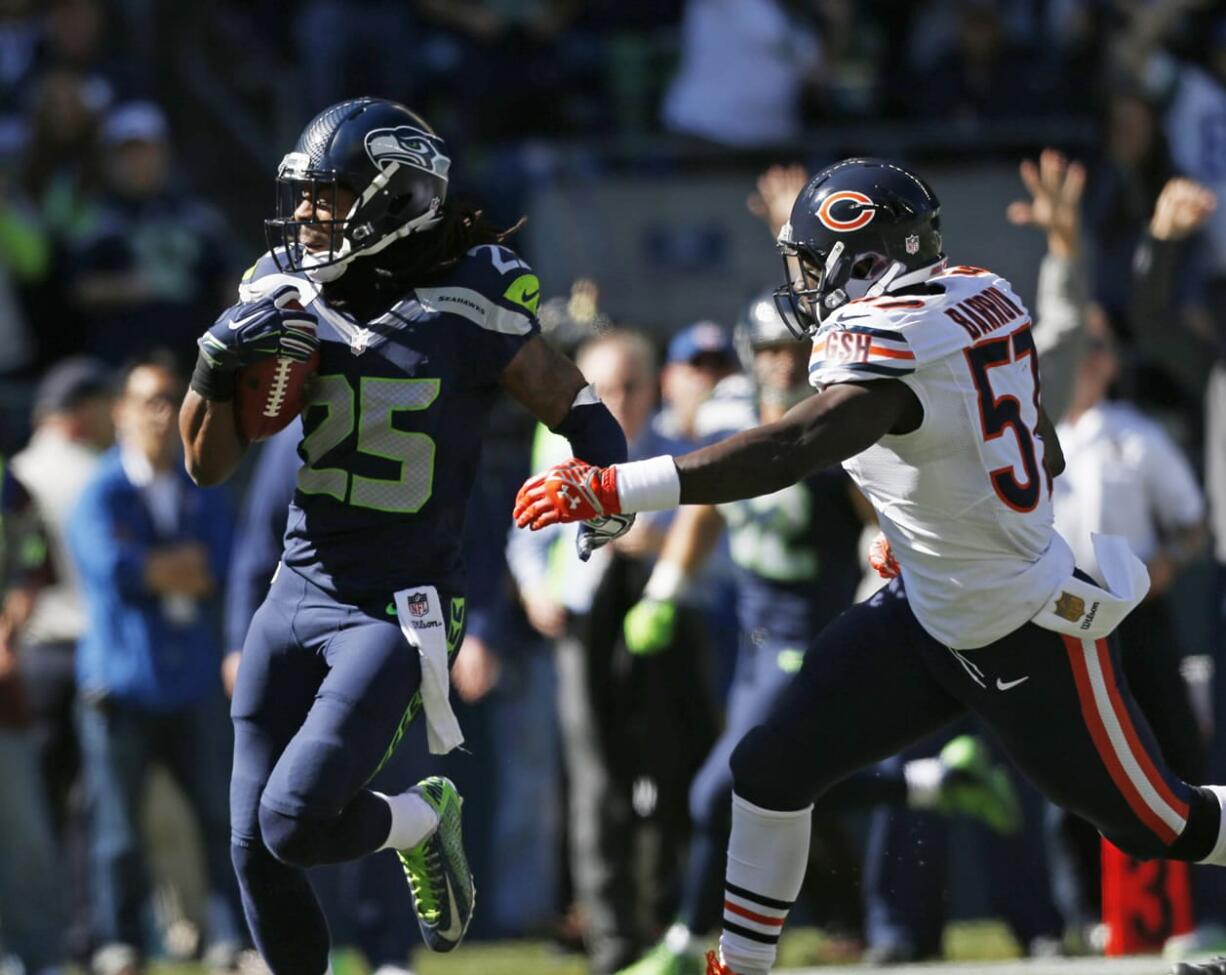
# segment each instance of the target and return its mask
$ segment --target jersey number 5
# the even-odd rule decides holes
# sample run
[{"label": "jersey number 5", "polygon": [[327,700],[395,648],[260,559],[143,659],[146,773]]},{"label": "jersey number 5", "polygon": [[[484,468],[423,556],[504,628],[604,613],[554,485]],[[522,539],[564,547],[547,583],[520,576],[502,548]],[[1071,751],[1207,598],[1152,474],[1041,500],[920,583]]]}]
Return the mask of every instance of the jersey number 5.
[{"label": "jersey number 5", "polygon": [[1020,363],[1023,358],[1029,357],[1031,386],[1036,426],[1038,419],[1039,389],[1038,360],[1031,330],[1027,325],[1006,336],[974,345],[964,351],[979,400],[981,423],[985,441],[992,441],[1002,436],[1007,429],[1012,430],[1018,446],[1025,480],[1019,483],[1013,464],[992,470],[990,476],[996,494],[1010,508],[1023,513],[1033,511],[1040,499],[1041,483],[1032,430],[1023,419],[1021,401],[1014,395],[995,396],[990,379],[990,369]]},{"label": "jersey number 5", "polygon": [[[345,375],[314,376],[307,408],[322,407],[326,410],[323,420],[304,438],[299,448],[307,457],[298,477],[298,489],[305,494],[326,494],[341,502],[386,512],[415,513],[431,498],[434,477],[435,441],[427,434],[397,430],[392,423],[394,413],[426,410],[440,394],[440,379],[404,379],[361,377],[359,398]],[[357,427],[357,452],[391,461],[399,468],[396,478],[372,478],[353,474],[341,468],[317,466],[324,456],[342,443]]]}]

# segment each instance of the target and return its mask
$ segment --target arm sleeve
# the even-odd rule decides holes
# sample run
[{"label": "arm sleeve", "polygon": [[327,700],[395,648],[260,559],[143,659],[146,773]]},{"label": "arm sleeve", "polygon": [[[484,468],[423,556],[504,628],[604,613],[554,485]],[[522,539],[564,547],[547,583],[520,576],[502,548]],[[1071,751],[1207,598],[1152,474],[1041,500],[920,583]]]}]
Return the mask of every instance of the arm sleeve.
[{"label": "arm sleeve", "polygon": [[1039,356],[1043,405],[1054,422],[1068,409],[1077,366],[1084,346],[1084,319],[1087,300],[1084,271],[1080,262],[1047,254],[1043,259],[1039,272],[1037,302],[1037,319],[1034,336]]},{"label": "arm sleeve", "polygon": [[568,413],[558,425],[552,428],[552,432],[565,437],[569,441],[574,456],[589,463],[604,467],[625,461],[628,455],[627,442],[623,431],[608,409],[599,399],[593,386],[589,385],[579,391]]},{"label": "arm sleeve", "polygon": [[1175,285],[1183,249],[1180,242],[1160,241],[1145,233],[1134,256],[1131,317],[1140,352],[1179,380],[1186,389],[1203,390],[1213,358],[1204,345],[1181,324],[1176,308]]}]

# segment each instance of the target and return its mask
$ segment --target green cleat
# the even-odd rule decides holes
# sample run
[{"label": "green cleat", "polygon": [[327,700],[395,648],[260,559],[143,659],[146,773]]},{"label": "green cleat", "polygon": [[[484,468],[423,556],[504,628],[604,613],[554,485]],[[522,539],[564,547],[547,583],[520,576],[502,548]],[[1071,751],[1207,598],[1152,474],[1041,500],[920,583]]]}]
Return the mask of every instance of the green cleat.
[{"label": "green cleat", "polygon": [[986,746],[974,736],[962,735],[953,739],[944,746],[938,757],[944,771],[939,786],[938,809],[946,813],[960,813],[980,820],[997,833],[1008,835],[1016,833],[1021,825],[1020,803],[1006,770],[991,760]]},{"label": "green cleat", "polygon": [[661,942],[640,960],[615,974],[618,975],[703,975],[705,969],[703,959],[693,955],[675,952],[665,943]]},{"label": "green cleat", "polygon": [[460,944],[471,920],[475,899],[475,889],[462,844],[461,825],[462,800],[451,781],[443,777],[429,777],[413,788],[437,813],[440,824],[432,834],[413,848],[398,851],[410,888],[420,930],[427,947],[435,952],[449,952]]}]

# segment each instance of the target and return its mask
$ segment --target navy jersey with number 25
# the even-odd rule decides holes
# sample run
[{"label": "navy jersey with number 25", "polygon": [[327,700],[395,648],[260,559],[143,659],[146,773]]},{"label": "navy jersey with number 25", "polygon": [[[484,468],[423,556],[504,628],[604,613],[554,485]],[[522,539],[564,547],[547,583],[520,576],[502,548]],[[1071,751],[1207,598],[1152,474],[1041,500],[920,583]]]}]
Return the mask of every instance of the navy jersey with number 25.
[{"label": "navy jersey with number 25", "polygon": [[505,365],[540,328],[535,315],[540,291],[537,277],[511,250],[492,244],[472,248],[454,268],[431,286],[410,290],[383,314],[364,324],[332,307],[305,276],[282,274],[267,254],[246,275],[239,294],[247,301],[285,283],[297,284],[305,306],[317,315],[321,363],[309,387],[299,454],[303,461],[287,525],[283,562],[320,587],[349,601],[376,598],[415,585],[427,584],[454,591],[463,590],[461,547],[464,515],[478,460],[484,423]]}]

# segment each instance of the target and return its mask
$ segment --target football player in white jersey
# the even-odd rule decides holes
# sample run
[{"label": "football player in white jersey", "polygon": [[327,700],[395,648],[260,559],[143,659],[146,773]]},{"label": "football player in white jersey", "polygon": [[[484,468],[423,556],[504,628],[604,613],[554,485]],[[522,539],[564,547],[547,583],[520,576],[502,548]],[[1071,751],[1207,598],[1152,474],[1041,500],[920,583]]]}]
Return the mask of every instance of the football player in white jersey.
[{"label": "football player in white jersey", "polygon": [[1149,588],[1145,568],[1118,537],[1096,539],[1096,565],[1076,568],[1070,548],[1052,527],[1051,482],[1064,466],[1057,439],[1042,409],[1037,356],[1028,313],[1005,279],[980,268],[948,265],[942,247],[939,203],[929,184],[900,165],[873,159],[848,159],[819,172],[800,195],[778,239],[789,275],[776,300],[797,334],[813,336],[810,380],[820,390],[777,420],[689,454],[599,468],[571,460],[528,481],[517,498],[516,521],[522,528],[693,503],[719,503],[776,492],[824,466],[841,461],[874,507],[902,571],[883,591],[844,613],[821,633],[772,715],[744,736],[731,758],[735,789],[719,954],[709,954],[710,975],[764,975],[774,962],[778,937],[803,879],[812,801],[834,783],[970,711],[989,724],[1018,766],[1054,801],[1078,813],[1129,854],[1226,865],[1222,786],[1190,786],[1169,771],[1121,674],[1115,627]]}]

